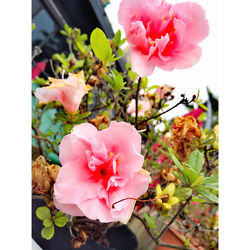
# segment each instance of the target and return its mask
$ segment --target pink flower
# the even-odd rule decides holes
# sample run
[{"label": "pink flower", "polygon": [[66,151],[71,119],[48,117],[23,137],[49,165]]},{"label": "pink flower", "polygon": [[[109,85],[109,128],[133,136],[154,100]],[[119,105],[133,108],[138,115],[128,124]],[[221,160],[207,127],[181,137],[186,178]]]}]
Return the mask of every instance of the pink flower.
[{"label": "pink flower", "polygon": [[162,0],[123,0],[120,5],[119,14],[118,13],[119,22],[125,29],[127,40],[131,45],[130,53],[132,69],[142,77],[152,74],[155,67],[158,67],[164,70],[171,71],[175,68],[180,69],[184,69],[190,67],[199,61],[201,56],[202,50],[197,44],[203,40],[209,34],[209,26],[206,18],[204,9],[196,3],[187,2],[185,3],[169,4]]},{"label": "pink flower", "polygon": [[194,117],[195,118],[197,122],[199,127],[202,127],[203,125],[203,121],[198,121],[198,119],[203,112],[204,114],[204,110],[202,108],[198,107],[199,108],[191,110],[188,114],[187,114],[182,117],[190,116],[189,115]]},{"label": "pink flower", "polygon": [[172,94],[172,92],[173,92],[175,88],[169,85],[165,84],[164,86],[159,87],[155,89],[155,93],[158,99],[162,100],[165,96],[167,93]]},{"label": "pink flower", "polygon": [[124,122],[117,122],[113,121],[107,129],[99,131],[93,125],[86,123],[75,126],[70,134],[65,136],[60,145],[60,159],[62,167],[57,177],[54,187],[54,202],[56,207],[65,213],[76,216],[86,216],[91,219],[98,219],[102,222],[120,221],[125,224],[129,219],[135,204],[134,200],[128,199],[118,203],[112,209],[112,205],[119,200],[130,197],[137,198],[147,191],[151,179],[148,172],[142,168],[144,157],[140,154],[141,146],[141,137],[133,126]]},{"label": "pink flower", "polygon": [[[146,100],[139,100],[138,103],[138,116],[144,116],[146,111],[149,111],[151,109],[151,105],[149,100],[145,99]],[[132,99],[128,106],[127,111],[127,112],[132,115],[131,116],[135,117],[136,111],[136,100],[134,99]]]},{"label": "pink flower", "polygon": [[89,85],[85,85],[84,75],[83,70],[77,74],[73,74],[69,73],[69,77],[66,79],[56,79],[49,77],[49,80],[53,83],[49,86],[41,88],[36,88],[35,95],[41,103],[48,103],[52,101],[59,101],[64,107],[68,113],[73,113],[77,111],[81,102],[82,98],[91,88]]},{"label": "pink flower", "polygon": [[32,72],[32,80],[35,80],[37,76],[39,76],[41,73],[42,72],[44,71],[46,66],[46,62],[42,61],[38,63],[37,62],[36,66],[33,67]]}]

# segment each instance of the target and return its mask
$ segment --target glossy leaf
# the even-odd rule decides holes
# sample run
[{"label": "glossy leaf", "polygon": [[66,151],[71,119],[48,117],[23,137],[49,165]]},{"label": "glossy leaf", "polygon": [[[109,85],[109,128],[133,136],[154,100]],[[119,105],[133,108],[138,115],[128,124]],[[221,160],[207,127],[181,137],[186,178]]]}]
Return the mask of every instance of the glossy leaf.
[{"label": "glossy leaf", "polygon": [[44,227],[41,232],[41,236],[46,239],[49,240],[53,237],[54,233],[54,226],[53,224],[49,227]]},{"label": "glossy leaf", "polygon": [[203,164],[203,156],[200,152],[199,150],[196,150],[194,151],[189,155],[187,163],[188,163],[197,174],[199,174],[202,168]]},{"label": "glossy leaf", "polygon": [[38,207],[36,210],[36,216],[41,220],[49,219],[51,218],[51,214],[49,208],[45,206],[41,206],[43,207]]},{"label": "glossy leaf", "polygon": [[90,37],[90,43],[96,57],[102,61],[104,65],[111,61],[112,55],[112,51],[109,40],[108,40],[106,36],[102,30],[98,28],[97,28],[93,30]]}]

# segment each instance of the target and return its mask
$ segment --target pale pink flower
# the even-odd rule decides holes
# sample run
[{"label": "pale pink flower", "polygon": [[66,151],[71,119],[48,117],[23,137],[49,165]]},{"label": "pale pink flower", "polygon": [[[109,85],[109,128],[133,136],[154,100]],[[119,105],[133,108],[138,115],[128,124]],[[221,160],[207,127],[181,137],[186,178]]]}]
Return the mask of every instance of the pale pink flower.
[{"label": "pale pink flower", "polygon": [[205,11],[199,4],[190,2],[171,4],[166,3],[165,0],[123,0],[120,5],[119,14],[118,13],[119,22],[124,28],[127,40],[131,45],[130,54],[132,69],[142,77],[152,74],[155,67],[158,67],[164,70],[171,71],[175,68],[180,69],[184,69],[189,67],[198,62],[201,56],[202,50],[198,45],[209,33],[209,27],[207,19],[205,17]]},{"label": "pale pink flower", "polygon": [[173,92],[175,88],[169,85],[166,84],[162,86],[155,89],[155,93],[158,99],[162,100],[165,96],[167,93],[172,94],[172,92]]},{"label": "pale pink flower", "polygon": [[124,122],[119,122],[112,121],[109,128],[99,131],[92,125],[88,123],[81,124],[74,127],[72,132],[64,137],[60,145],[60,159],[62,167],[57,177],[54,187],[54,203],[57,208],[67,214],[75,216],[86,216],[91,219],[98,219],[102,222],[118,221],[125,223],[129,220],[135,204],[134,200],[129,199],[118,203],[112,209],[112,205],[119,200],[130,197],[137,198],[147,191],[151,179],[148,172],[142,168],[144,157],[140,154],[141,146],[141,136],[132,125]]},{"label": "pale pink flower", "polygon": [[[149,111],[151,109],[151,105],[149,100],[145,99],[146,100],[139,100],[138,103],[138,116],[144,116],[146,111]],[[135,117],[136,111],[136,100],[134,99],[132,99],[128,106],[127,111],[127,112],[132,115],[131,116]]]},{"label": "pale pink flower", "polygon": [[53,83],[49,86],[40,88],[36,88],[35,95],[41,103],[48,103],[52,101],[59,101],[69,114],[73,113],[77,111],[81,102],[82,98],[88,91],[91,87],[89,85],[85,85],[84,74],[82,70],[77,74],[73,74],[69,73],[69,77],[66,79],[56,79],[49,77],[49,80]]}]

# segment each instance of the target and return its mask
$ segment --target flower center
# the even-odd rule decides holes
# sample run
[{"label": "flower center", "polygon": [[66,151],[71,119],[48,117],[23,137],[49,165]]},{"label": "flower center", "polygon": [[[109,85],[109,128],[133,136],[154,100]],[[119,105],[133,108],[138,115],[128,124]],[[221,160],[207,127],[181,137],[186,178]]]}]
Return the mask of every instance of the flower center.
[{"label": "flower center", "polygon": [[117,166],[118,168],[119,161],[115,155],[115,154],[111,152],[107,161],[103,163],[98,163],[94,164],[94,168],[92,165],[92,179],[96,182],[101,182],[104,186],[106,188],[111,177],[116,175],[117,171]]}]

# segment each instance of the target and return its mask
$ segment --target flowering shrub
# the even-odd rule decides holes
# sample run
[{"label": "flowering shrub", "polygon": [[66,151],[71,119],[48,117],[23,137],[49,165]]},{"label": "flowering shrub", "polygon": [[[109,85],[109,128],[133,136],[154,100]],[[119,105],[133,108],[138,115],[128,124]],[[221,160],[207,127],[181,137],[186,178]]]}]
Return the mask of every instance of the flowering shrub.
[{"label": "flowering shrub", "polygon": [[[167,85],[150,85],[146,76],[152,73],[156,66],[166,70],[188,68],[200,59],[201,49],[197,44],[208,35],[209,29],[204,10],[197,4],[188,2],[172,5],[164,1],[148,0],[123,0],[120,7],[119,20],[125,30],[126,38],[122,39],[120,30],[116,32],[112,40],[108,40],[102,30],[97,28],[92,31],[89,45],[87,36],[78,29],[65,25],[65,30],[61,31],[69,46],[69,55],[57,53],[53,55],[51,65],[54,76],[47,79],[36,77],[32,84],[32,98],[33,108],[32,129],[34,161],[32,165],[32,184],[33,198],[43,198],[45,202],[44,206],[38,208],[36,213],[38,218],[43,221],[42,237],[49,240],[57,230],[54,226],[61,227],[67,226],[72,237],[72,245],[77,248],[86,243],[87,238],[106,244],[105,234],[107,227],[118,226],[135,218],[140,220],[154,242],[161,246],[184,249],[182,246],[162,242],[161,237],[170,226],[184,233],[183,237],[186,248],[193,244],[192,235],[199,237],[206,237],[207,241],[198,240],[204,247],[217,249],[218,223],[217,219],[218,193],[218,121],[217,113],[211,110],[213,117],[212,126],[205,129],[207,109],[197,93],[190,100],[184,95],[174,97],[174,87]],[[126,64],[126,72],[120,72],[116,62],[125,54],[121,47],[127,40],[130,44],[130,60]],[[168,121],[163,115],[180,105],[184,105],[192,110],[186,115]],[[196,206],[207,207],[213,211],[212,218],[196,218]],[[174,98],[179,100],[175,105],[171,104]],[[204,216],[209,217],[209,213],[204,212]],[[162,222],[160,227],[156,221]]]}]

